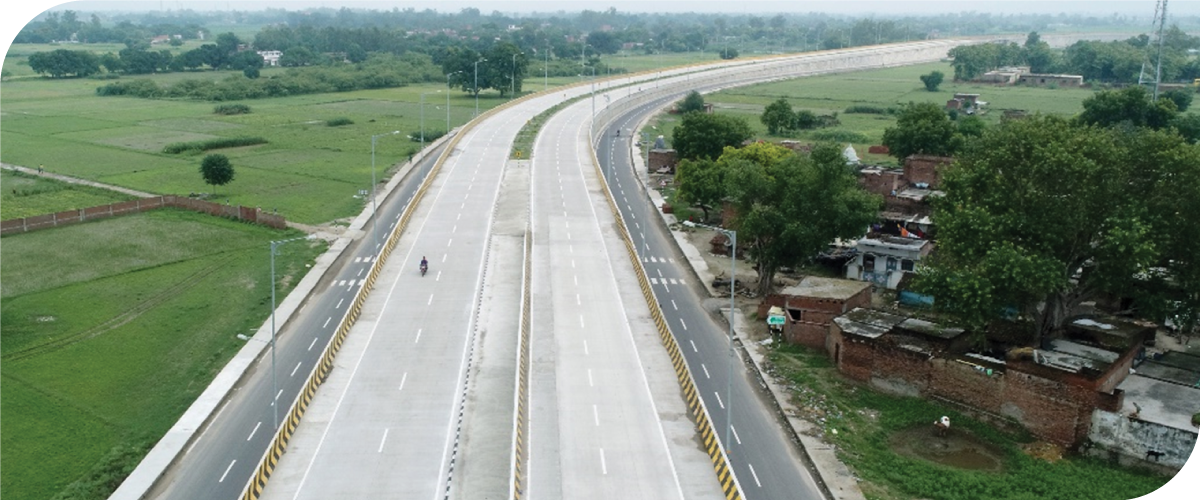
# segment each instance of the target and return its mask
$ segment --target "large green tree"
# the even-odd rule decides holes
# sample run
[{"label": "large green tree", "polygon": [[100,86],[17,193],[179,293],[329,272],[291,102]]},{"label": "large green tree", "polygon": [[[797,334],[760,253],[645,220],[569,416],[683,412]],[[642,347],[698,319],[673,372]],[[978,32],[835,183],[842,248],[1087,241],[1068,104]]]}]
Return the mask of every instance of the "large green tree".
[{"label": "large green tree", "polygon": [[201,175],[206,184],[214,186],[222,186],[232,181],[234,177],[234,169],[228,158],[224,155],[220,154],[209,154],[203,158],[200,168]]},{"label": "large green tree", "polygon": [[1120,125],[1158,129],[1168,126],[1178,113],[1177,107],[1174,101],[1166,97],[1161,97],[1156,101],[1152,102],[1149,92],[1142,86],[1133,86],[1118,90],[1101,91],[1085,99],[1082,104],[1084,109],[1077,119],[1084,124],[1108,127]]},{"label": "large green tree", "polygon": [[910,103],[903,106],[897,117],[897,123],[895,127],[885,129],[882,144],[888,147],[891,155],[900,160],[914,154],[923,154],[941,156],[952,156],[963,147],[963,139],[954,123],[940,106],[934,103]]},{"label": "large green tree", "polygon": [[735,211],[732,228],[736,230],[739,248],[745,248],[761,277],[756,292],[761,296],[771,292],[776,271],[782,266],[796,266],[815,256],[837,238],[859,238],[875,218],[881,205],[880,198],[861,189],[853,172],[846,165],[839,146],[828,143],[817,144],[810,155],[798,155],[785,148],[767,143],[757,143],[738,150],[727,149],[720,161],[727,164],[726,189]]},{"label": "large green tree", "polygon": [[678,165],[675,180],[678,189],[676,195],[680,201],[699,208],[703,211],[703,222],[707,222],[709,218],[709,211],[717,205],[725,196],[725,167],[710,159],[704,158],[696,160],[683,159]]},{"label": "large green tree", "polygon": [[54,78],[61,78],[69,75],[84,77],[100,72],[100,58],[89,51],[75,51],[63,49],[57,49],[53,51],[32,53],[28,57],[28,63],[31,69],[40,74],[48,74]]},{"label": "large green tree", "polygon": [[760,121],[768,128],[768,133],[772,135],[778,135],[796,127],[796,114],[790,104],[786,99],[782,97],[766,106],[763,113],[760,117]]},{"label": "large green tree", "polygon": [[752,137],[752,132],[747,122],[741,118],[727,115],[692,112],[683,115],[680,125],[675,128],[672,134],[672,144],[680,159],[719,158],[726,146],[737,147]]},{"label": "large green tree", "polygon": [[935,307],[955,315],[966,327],[979,332],[1006,309],[1015,308],[1030,322],[1039,342],[1062,327],[1071,309],[1106,292],[1135,299],[1141,313],[1158,321],[1172,312],[1195,311],[1200,307],[1200,273],[1195,249],[1200,247],[1200,150],[1173,133],[1142,128],[1113,129],[1087,126],[1054,116],[1038,116],[1006,122],[989,129],[945,171],[941,187],[946,196],[934,200],[934,220],[938,227],[938,252],[918,274],[917,287],[936,297]]},{"label": "large green tree", "polygon": [[705,111],[705,102],[703,97],[698,91],[692,91],[679,103],[678,108],[679,112],[686,113],[694,111],[701,112]]}]

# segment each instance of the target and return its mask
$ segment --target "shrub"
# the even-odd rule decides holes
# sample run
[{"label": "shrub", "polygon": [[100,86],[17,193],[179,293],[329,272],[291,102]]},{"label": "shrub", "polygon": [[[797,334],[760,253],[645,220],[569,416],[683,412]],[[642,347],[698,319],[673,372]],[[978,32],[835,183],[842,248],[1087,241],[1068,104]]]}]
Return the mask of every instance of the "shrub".
[{"label": "shrub", "polygon": [[886,115],[892,113],[892,108],[885,108],[881,106],[863,105],[852,105],[844,111],[847,114],[875,114]]},{"label": "shrub", "polygon": [[252,112],[249,106],[244,104],[222,104],[214,107],[214,114],[227,115],[231,115],[248,114]]},{"label": "shrub", "polygon": [[813,132],[809,135],[810,138],[819,141],[828,141],[840,143],[864,143],[869,142],[869,138],[864,134],[854,131],[838,129],[830,129],[826,130],[821,130]]},{"label": "shrub", "polygon": [[354,123],[351,119],[342,117],[331,119],[326,121],[326,125],[332,127],[350,125]]},{"label": "shrub", "polygon": [[922,75],[919,77],[927,91],[933,92],[937,91],[944,78],[944,74],[938,71],[934,71],[926,75]]},{"label": "shrub", "polygon": [[268,142],[265,138],[259,137],[234,137],[232,138],[219,138],[203,141],[172,143],[164,147],[163,153],[168,154],[178,154],[187,152],[196,153],[216,149],[246,146],[252,145],[263,144]]},{"label": "shrub", "polygon": [[[428,143],[436,140],[446,134],[446,131],[426,129],[424,132],[424,142]],[[420,130],[409,133],[409,136],[412,142],[421,142],[422,135]]]}]

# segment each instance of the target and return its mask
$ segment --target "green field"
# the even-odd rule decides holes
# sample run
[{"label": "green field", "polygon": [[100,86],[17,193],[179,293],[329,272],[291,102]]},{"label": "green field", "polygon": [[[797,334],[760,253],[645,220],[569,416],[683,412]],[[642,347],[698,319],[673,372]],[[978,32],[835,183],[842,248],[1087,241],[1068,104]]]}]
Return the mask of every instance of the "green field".
[{"label": "green field", "polygon": [[[765,106],[783,96],[796,110],[805,109],[822,116],[837,112],[842,125],[836,128],[865,134],[870,139],[870,144],[855,144],[861,159],[875,163],[895,163],[894,159],[886,156],[866,154],[866,146],[879,144],[885,129],[895,124],[894,116],[885,115],[844,113],[848,107],[859,104],[883,107],[894,107],[910,102],[932,102],[943,104],[957,93],[977,93],[990,110],[981,117],[989,124],[998,124],[1005,108],[1052,114],[1073,115],[1082,110],[1082,101],[1095,92],[1089,89],[1056,89],[1019,86],[999,86],[950,81],[953,69],[945,62],[803,78],[730,89],[705,95],[705,101],[713,104],[716,112],[742,117],[749,123],[756,137],[777,140],[788,138],[810,141],[814,131],[801,131],[786,137],[770,137],[759,118]],[[664,114],[651,122],[647,130],[653,136],[664,135],[669,145],[674,127],[678,124],[678,116]],[[948,75],[938,92],[926,92],[918,77],[936,69]]]},{"label": "green field", "polygon": [[101,205],[133,199],[133,197],[109,190],[74,184],[65,183],[38,176],[3,169],[0,173],[0,184],[3,188],[0,192],[0,220],[33,216]]},{"label": "green field", "polygon": [[[171,142],[198,141],[222,137],[255,136],[267,138],[268,144],[215,151],[229,156],[236,170],[234,181],[215,190],[219,197],[236,204],[276,209],[288,219],[314,225],[357,214],[364,206],[357,193],[371,184],[371,135],[398,130],[403,134],[377,140],[376,157],[380,181],[387,166],[404,162],[420,145],[405,138],[420,131],[422,119],[421,93],[425,93],[424,122],[427,131],[446,129],[446,88],[437,82],[400,88],[244,101],[254,110],[251,114],[232,116],[214,115],[214,103],[96,96],[94,92],[105,81],[86,79],[54,80],[34,77],[6,81],[0,139],[4,145],[0,161],[23,166],[43,165],[51,171],[159,194],[185,195],[214,190],[200,179],[198,168],[202,155],[171,155],[160,152]],[[459,91],[450,91],[450,127],[460,126],[473,116],[476,100]],[[159,83],[198,78],[225,78],[229,72],[191,72],[148,76]],[[484,92],[479,101],[481,111],[508,102],[493,92]],[[350,118],[354,124],[331,128],[324,123],[331,118]],[[541,90],[543,81],[529,82],[532,90]],[[266,69],[263,77],[281,69]]]},{"label": "green field", "polygon": [[[2,269],[0,367],[3,410],[1,484],[5,499],[47,499],[69,488],[89,492],[84,498],[104,497],[113,470],[131,469],[155,441],[173,424],[244,342],[235,337],[239,333],[253,334],[270,312],[268,241],[297,236],[296,231],[283,231],[175,209],[163,209],[140,214],[5,237]],[[286,294],[326,245],[286,244],[277,258],[278,294]]]}]

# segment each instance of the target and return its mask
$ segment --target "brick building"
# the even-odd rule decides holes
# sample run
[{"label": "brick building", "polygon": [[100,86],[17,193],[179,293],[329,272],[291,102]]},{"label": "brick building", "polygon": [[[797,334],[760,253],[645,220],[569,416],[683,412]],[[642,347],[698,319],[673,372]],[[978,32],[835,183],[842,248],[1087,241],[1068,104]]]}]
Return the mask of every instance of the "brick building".
[{"label": "brick building", "polygon": [[1116,387],[1128,376],[1135,360],[1143,354],[1142,343],[1153,334],[1153,328],[1111,319],[1079,318],[1069,324],[1062,338],[1049,341],[1044,349],[1016,348],[1006,350],[1002,360],[990,351],[970,352],[961,330],[874,310],[857,309],[834,319],[825,345],[840,373],[889,393],[948,401],[982,418],[1017,423],[1041,439],[1072,448],[1088,436],[1094,410],[1119,411],[1123,404],[1124,392]]},{"label": "brick building", "polygon": [[765,318],[771,306],[781,307],[785,311],[786,320],[782,331],[785,341],[801,344],[816,348],[824,348],[829,328],[834,318],[856,308],[871,306],[871,285],[865,282],[809,276],[804,278],[798,285],[785,288],[778,294],[772,294],[760,304],[758,316]]}]

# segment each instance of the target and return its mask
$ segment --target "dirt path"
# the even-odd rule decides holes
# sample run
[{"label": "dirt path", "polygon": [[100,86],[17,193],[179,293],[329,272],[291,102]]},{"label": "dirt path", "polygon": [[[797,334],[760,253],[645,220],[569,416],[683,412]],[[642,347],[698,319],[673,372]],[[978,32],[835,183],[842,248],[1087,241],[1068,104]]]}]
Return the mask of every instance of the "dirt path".
[{"label": "dirt path", "polygon": [[143,198],[159,196],[156,194],[144,192],[122,187],[74,177],[58,174],[45,170],[39,173],[38,168],[31,168],[7,164],[0,164],[0,168],[24,173],[30,175],[41,176],[63,182],[90,186],[105,189]]}]

